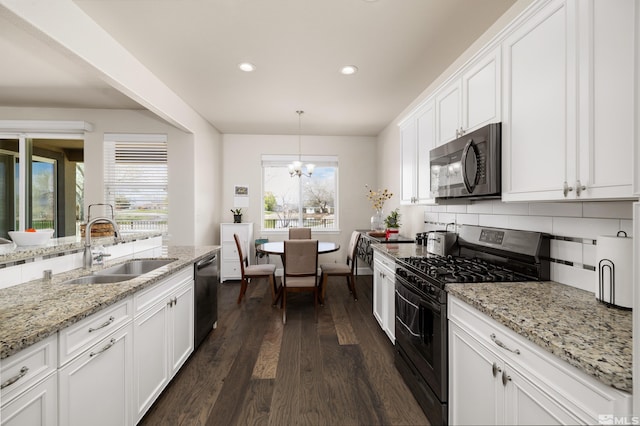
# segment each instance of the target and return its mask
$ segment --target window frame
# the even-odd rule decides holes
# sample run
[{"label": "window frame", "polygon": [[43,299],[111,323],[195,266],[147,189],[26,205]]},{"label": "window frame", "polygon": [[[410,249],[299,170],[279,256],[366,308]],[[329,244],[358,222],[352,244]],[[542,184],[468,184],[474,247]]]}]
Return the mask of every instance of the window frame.
[{"label": "window frame", "polygon": [[[288,176],[288,165],[294,161],[299,160],[304,164],[311,163],[315,165],[316,169],[323,167],[334,167],[334,226],[330,228],[312,227],[313,233],[336,234],[340,234],[339,201],[339,161],[338,156],[334,155],[305,155],[279,155],[263,154],[261,160],[261,179],[260,210],[260,229],[262,234],[288,234],[288,227],[276,228],[265,228],[265,212],[264,207],[265,185],[265,167],[282,167],[285,175],[289,179],[297,179],[301,184],[306,179],[311,179],[307,176],[293,177]],[[299,209],[298,226],[302,226],[301,220],[304,220],[304,207],[302,202],[300,202]],[[300,183],[298,186],[298,195],[300,200],[304,200],[304,192],[303,187]]]}]

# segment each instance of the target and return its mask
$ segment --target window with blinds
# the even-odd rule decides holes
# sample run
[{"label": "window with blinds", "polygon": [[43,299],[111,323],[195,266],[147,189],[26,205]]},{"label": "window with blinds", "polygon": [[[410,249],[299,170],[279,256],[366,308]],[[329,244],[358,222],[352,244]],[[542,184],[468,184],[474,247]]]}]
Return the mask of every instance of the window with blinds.
[{"label": "window with blinds", "polygon": [[116,221],[122,231],[136,231],[155,230],[167,233],[168,203],[167,139],[165,135],[139,135],[105,134],[104,147],[105,202],[113,206]]}]

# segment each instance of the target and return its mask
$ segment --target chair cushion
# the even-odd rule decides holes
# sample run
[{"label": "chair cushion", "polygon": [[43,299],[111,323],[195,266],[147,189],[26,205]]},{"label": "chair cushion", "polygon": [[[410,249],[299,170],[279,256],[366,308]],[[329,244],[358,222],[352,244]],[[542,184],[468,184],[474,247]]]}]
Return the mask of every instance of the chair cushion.
[{"label": "chair cushion", "polygon": [[286,287],[306,287],[311,288],[316,286],[316,277],[312,276],[302,277],[297,277],[287,276],[284,281]]},{"label": "chair cushion", "polygon": [[274,264],[258,264],[252,265],[245,267],[245,276],[266,276],[271,275],[275,273],[276,265]]},{"label": "chair cushion", "polygon": [[331,274],[351,274],[351,268],[349,265],[336,263],[330,264],[323,264],[320,266],[322,273]]}]

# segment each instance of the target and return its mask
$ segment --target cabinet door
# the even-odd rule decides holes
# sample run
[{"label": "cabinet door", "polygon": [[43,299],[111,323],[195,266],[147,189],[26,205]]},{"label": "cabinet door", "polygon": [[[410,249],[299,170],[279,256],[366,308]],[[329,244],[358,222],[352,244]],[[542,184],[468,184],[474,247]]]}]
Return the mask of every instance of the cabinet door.
[{"label": "cabinet door", "polygon": [[488,349],[457,325],[449,321],[449,424],[456,425],[492,425],[503,424],[504,419],[502,402],[504,397],[504,391],[500,379],[503,368],[500,360],[496,354]]},{"label": "cabinet door", "polygon": [[580,199],[627,198],[632,196],[633,160],[629,154],[633,152],[635,107],[633,86],[635,81],[634,42],[632,35],[636,31],[634,19],[640,4],[633,0],[592,0],[581,2],[579,19],[581,32],[580,43],[580,87],[581,105],[591,105],[580,110],[580,126],[579,169],[578,182],[573,183],[576,188],[585,187],[579,194]]},{"label": "cabinet door", "polygon": [[417,127],[415,119],[411,118],[408,122],[403,125],[400,130],[401,144],[401,203],[413,203],[416,195],[416,183],[417,141]]},{"label": "cabinet door", "polygon": [[107,426],[132,424],[131,409],[132,345],[132,325],[129,323],[84,352],[59,371],[60,392],[59,397],[60,423],[68,426],[102,425]]},{"label": "cabinet door", "polygon": [[458,137],[458,132],[461,127],[461,119],[460,115],[461,107],[461,86],[460,79],[457,79],[443,88],[436,96],[436,144],[439,146]]},{"label": "cabinet door", "polygon": [[169,327],[169,309],[167,301],[163,299],[134,320],[134,333],[135,337],[134,346],[134,382],[133,386],[136,421],[140,419],[153,403],[169,381],[169,370],[168,366],[169,344],[167,331]]},{"label": "cabinet door", "polygon": [[462,76],[462,126],[465,132],[469,132],[488,124],[500,121],[501,101],[501,94],[500,49],[496,48],[493,52],[484,55],[480,61],[472,65]]},{"label": "cabinet door", "polygon": [[53,373],[47,379],[30,388],[12,401],[2,406],[1,417],[3,426],[23,426],[27,425],[32,426],[54,426],[58,424],[57,383],[57,374]]},{"label": "cabinet door", "polygon": [[395,344],[395,274],[388,270],[383,274],[383,301],[385,308],[383,311],[384,319],[383,317],[384,330],[393,344]]},{"label": "cabinet door", "polygon": [[513,367],[505,363],[504,373],[505,399],[504,403],[505,407],[505,423],[511,425],[554,425],[581,424],[584,422],[574,415],[524,377]]},{"label": "cabinet door", "polygon": [[[576,71],[575,12],[569,9],[576,3],[557,0],[549,3],[510,35],[503,44],[504,67],[503,72],[504,113],[503,122],[503,200],[510,201],[563,199],[563,183],[574,180],[569,176],[575,176],[576,152]],[[575,197],[575,191],[566,195],[571,198]]]},{"label": "cabinet door", "polygon": [[384,298],[383,291],[384,280],[382,270],[381,263],[377,261],[374,261],[373,280],[373,314],[380,326],[380,327],[384,329],[383,310],[383,302]]},{"label": "cabinet door", "polygon": [[417,194],[418,202],[425,203],[434,202],[434,198],[431,194],[430,181],[430,152],[436,145],[435,140],[436,136],[435,123],[435,108],[433,103],[429,103],[423,111],[418,115],[417,122],[417,160],[416,164],[417,174]]},{"label": "cabinet door", "polygon": [[175,374],[193,351],[194,341],[194,315],[193,282],[191,282],[180,288],[172,297],[174,301],[170,308],[171,313],[170,330],[169,336],[171,353],[170,352],[171,370],[171,377]]}]

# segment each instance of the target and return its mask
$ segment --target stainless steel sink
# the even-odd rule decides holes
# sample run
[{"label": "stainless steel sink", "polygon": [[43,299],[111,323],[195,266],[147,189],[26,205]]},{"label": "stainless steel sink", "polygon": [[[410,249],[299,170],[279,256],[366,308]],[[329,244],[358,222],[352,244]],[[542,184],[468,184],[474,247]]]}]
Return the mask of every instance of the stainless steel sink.
[{"label": "stainless steel sink", "polygon": [[140,259],[136,260],[132,260],[121,264],[116,265],[94,272],[94,275],[100,276],[107,275],[141,275],[149,272],[173,262],[176,259]]},{"label": "stainless steel sink", "polygon": [[134,274],[130,274],[126,275],[90,275],[68,280],[63,282],[62,284],[103,284],[116,283],[129,280],[137,277],[138,275]]}]

